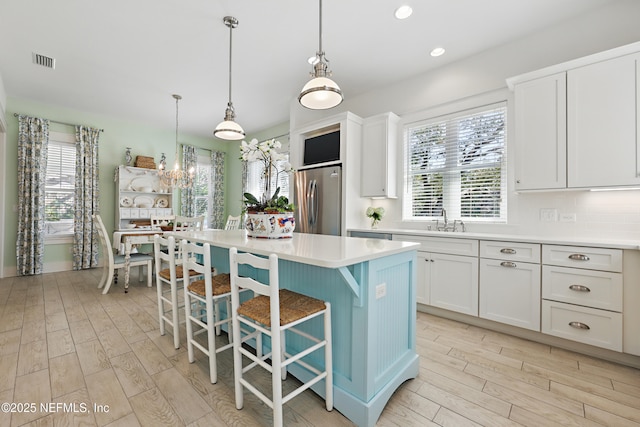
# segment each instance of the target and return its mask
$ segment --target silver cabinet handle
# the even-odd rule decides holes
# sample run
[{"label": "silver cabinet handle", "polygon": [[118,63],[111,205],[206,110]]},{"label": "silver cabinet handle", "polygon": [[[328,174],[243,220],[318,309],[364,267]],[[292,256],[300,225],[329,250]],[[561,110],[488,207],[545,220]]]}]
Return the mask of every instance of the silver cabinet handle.
[{"label": "silver cabinet handle", "polygon": [[581,322],[573,321],[568,323],[569,326],[577,329],[588,330],[591,328],[586,324]]},{"label": "silver cabinet handle", "polygon": [[513,268],[517,267],[516,263],[507,261],[504,261],[500,263],[501,266],[506,267]]},{"label": "silver cabinet handle", "polygon": [[591,259],[587,256],[582,254],[572,254],[567,257],[572,260],[583,261],[588,261]]},{"label": "silver cabinet handle", "polygon": [[569,288],[571,290],[581,292],[590,292],[590,288],[586,287],[588,286],[573,284],[575,285],[570,285]]},{"label": "silver cabinet handle", "polygon": [[514,249],[510,248],[504,248],[500,250],[501,253],[506,254],[515,254],[518,252]]}]

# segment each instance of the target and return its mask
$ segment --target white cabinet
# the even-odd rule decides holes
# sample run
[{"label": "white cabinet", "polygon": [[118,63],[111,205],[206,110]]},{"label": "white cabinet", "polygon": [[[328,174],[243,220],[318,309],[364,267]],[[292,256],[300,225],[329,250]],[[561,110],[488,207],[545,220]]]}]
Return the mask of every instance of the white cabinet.
[{"label": "white cabinet", "polygon": [[407,240],[420,242],[421,246],[417,254],[417,283],[416,298],[418,303],[424,304],[474,316],[478,316],[478,241],[471,239],[445,238],[398,235],[393,235],[393,240]]},{"label": "white cabinet", "polygon": [[618,50],[606,52],[509,79],[509,86],[513,88],[515,100],[515,190],[545,190],[567,188],[590,188],[640,185],[640,52],[640,43],[624,50],[624,54]]},{"label": "white cabinet", "polygon": [[523,328],[540,331],[540,290],[541,284],[540,245],[531,243],[480,241],[480,252],[479,317]]},{"label": "white cabinet", "polygon": [[568,71],[567,95],[568,143],[568,187],[587,187],[636,185],[640,184],[640,159],[637,124],[639,123],[638,100],[640,79],[638,79],[640,54],[634,54],[593,64]]},{"label": "white cabinet", "polygon": [[623,348],[623,251],[616,249],[551,245],[543,245],[542,253],[543,267],[542,290],[542,332],[551,335],[621,352]]},{"label": "white cabinet", "polygon": [[519,84],[514,88],[515,98],[515,127],[516,189],[520,190],[565,188],[567,183],[566,178],[566,73],[563,72]]},{"label": "white cabinet", "polygon": [[115,229],[121,229],[133,220],[138,221],[150,220],[152,215],[165,216],[173,214],[172,201],[172,194],[168,188],[162,184],[156,170],[120,165],[115,172],[116,191],[115,196]]},{"label": "white cabinet", "polygon": [[361,197],[381,197],[396,198],[396,193],[397,153],[398,125],[400,118],[392,113],[386,113],[365,119],[363,123],[362,157]]}]

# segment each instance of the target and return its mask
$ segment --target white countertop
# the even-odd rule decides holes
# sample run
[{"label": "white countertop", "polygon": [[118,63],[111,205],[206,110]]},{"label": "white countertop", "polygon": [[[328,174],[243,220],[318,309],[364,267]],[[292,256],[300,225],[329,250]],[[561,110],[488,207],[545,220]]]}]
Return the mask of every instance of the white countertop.
[{"label": "white countertop", "polygon": [[384,240],[378,240],[300,233],[294,233],[291,239],[262,239],[248,237],[245,230],[205,230],[189,232],[164,232],[165,236],[174,236],[177,240],[187,238],[192,241],[207,243],[213,246],[225,248],[235,247],[239,250],[261,255],[277,254],[279,258],[301,263],[328,268],[339,268],[378,258],[419,249],[419,243]]},{"label": "white countertop", "polygon": [[407,235],[407,240],[411,241],[411,236],[432,237],[461,238],[484,240],[539,243],[544,244],[554,244],[576,246],[582,246],[610,248],[640,250],[640,241],[636,240],[603,239],[591,238],[557,237],[546,236],[524,235],[489,233],[457,232],[449,232],[414,229],[349,229],[349,231],[392,234],[397,235]]}]

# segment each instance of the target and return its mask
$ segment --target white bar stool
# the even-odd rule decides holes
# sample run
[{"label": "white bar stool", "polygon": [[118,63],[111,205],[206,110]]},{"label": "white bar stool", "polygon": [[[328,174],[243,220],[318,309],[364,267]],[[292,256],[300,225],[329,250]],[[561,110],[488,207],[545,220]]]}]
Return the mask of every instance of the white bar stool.
[{"label": "white bar stool", "polygon": [[[329,303],[284,289],[279,289],[278,258],[275,254],[271,254],[268,259],[246,253],[238,254],[236,247],[229,250],[230,263],[234,360],[234,374],[236,405],[237,409],[243,409],[243,387],[252,392],[273,410],[274,426],[283,426],[283,405],[296,396],[321,380],[325,379],[325,402],[327,411],[333,410],[332,352],[331,329],[331,312]],[[295,362],[315,375],[285,396],[282,395],[282,380],[286,378],[287,367]],[[243,375],[258,365],[272,374],[272,399],[268,398],[257,386],[248,382]],[[300,330],[295,326],[319,316],[323,316],[324,326],[324,337],[320,339]],[[307,340],[310,345],[294,355],[287,353],[285,343],[285,331],[295,333]],[[245,264],[261,270],[268,270],[268,285],[251,278],[238,275],[239,266]],[[302,360],[303,356],[324,349],[324,369],[319,369]],[[241,304],[239,296],[240,288],[253,291],[256,296]],[[271,340],[271,353],[262,355],[262,335],[270,336]],[[243,347],[242,344],[255,338],[256,342],[256,354]],[[243,367],[242,356],[247,357],[251,362]],[[241,332],[248,328],[252,332],[242,336]]]}]

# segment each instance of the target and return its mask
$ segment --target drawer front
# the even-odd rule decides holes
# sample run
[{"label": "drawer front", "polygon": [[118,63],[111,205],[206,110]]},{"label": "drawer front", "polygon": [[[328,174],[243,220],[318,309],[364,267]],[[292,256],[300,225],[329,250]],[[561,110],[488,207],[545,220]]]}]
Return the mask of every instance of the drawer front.
[{"label": "drawer front", "polygon": [[621,312],[623,301],[623,281],[621,273],[607,272],[550,266],[543,266],[542,296],[546,299],[613,311]]},{"label": "drawer front", "polygon": [[535,263],[539,263],[541,258],[540,253],[541,245],[532,243],[505,242],[495,241],[480,241],[480,257],[486,258],[517,261]]},{"label": "drawer front", "polygon": [[437,253],[470,256],[478,256],[478,240],[457,238],[444,238],[394,234],[393,236],[393,240],[403,240],[421,243],[421,247],[417,250]]},{"label": "drawer front", "polygon": [[542,300],[542,332],[550,335],[616,351],[622,352],[622,315],[618,313],[551,301]]},{"label": "drawer front", "polygon": [[595,270],[622,272],[622,249],[594,248],[570,246],[548,245],[543,245],[542,250],[542,258],[543,264],[590,269]]}]

